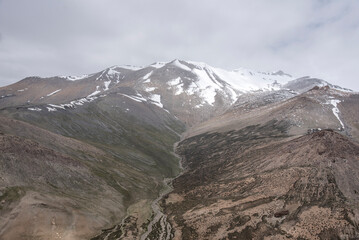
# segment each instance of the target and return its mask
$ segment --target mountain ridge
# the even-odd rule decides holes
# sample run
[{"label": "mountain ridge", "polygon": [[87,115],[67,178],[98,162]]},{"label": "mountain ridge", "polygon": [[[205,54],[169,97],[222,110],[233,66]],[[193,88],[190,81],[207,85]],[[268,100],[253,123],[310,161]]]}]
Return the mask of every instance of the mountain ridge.
[{"label": "mountain ridge", "polygon": [[[169,62],[155,63],[141,68],[114,66],[105,69],[99,72],[78,77],[26,78],[14,84],[0,88],[0,103],[2,108],[22,105],[33,111],[55,111],[67,108],[74,108],[115,92],[136,100],[154,104],[171,112],[182,120],[191,125],[215,115],[223,113],[223,109],[227,109],[234,104],[241,95],[250,93],[283,90],[289,90],[301,93],[308,90],[317,85],[322,86],[329,86],[344,91],[350,91],[321,80],[306,77],[297,79],[281,71],[273,72],[262,72],[249,70],[242,68],[230,71],[212,67],[205,63],[186,61],[176,59]],[[190,113],[200,116],[193,118]],[[182,105],[177,104],[182,101]]]}]

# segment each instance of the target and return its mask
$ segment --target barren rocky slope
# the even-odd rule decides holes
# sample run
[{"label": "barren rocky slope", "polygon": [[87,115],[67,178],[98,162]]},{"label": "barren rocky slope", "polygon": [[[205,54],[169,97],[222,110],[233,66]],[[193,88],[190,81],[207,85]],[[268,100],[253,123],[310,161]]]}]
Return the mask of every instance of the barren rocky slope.
[{"label": "barren rocky slope", "polygon": [[[5,146],[11,146],[3,149],[0,158],[1,168],[0,190],[2,195],[6,195],[9,190],[19,188],[23,192],[17,199],[9,200],[10,205],[4,206],[3,220],[0,233],[1,239],[26,239],[30,236],[39,239],[48,239],[53,237],[54,232],[58,233],[59,239],[88,239],[98,234],[103,229],[119,223],[128,215],[134,219],[131,224],[138,227],[135,236],[140,234],[151,215],[150,205],[163,187],[163,178],[176,176],[179,172],[178,161],[172,153],[173,143],[179,139],[178,132],[182,131],[183,125],[166,112],[154,105],[147,105],[116,96],[115,100],[110,97],[98,99],[80,108],[40,113],[24,108],[7,108],[2,114],[0,129],[7,137],[2,139]],[[56,232],[54,228],[52,218],[56,219]],[[112,104],[121,106],[113,110]],[[126,113],[127,108],[131,108],[131,113]],[[32,224],[23,224],[31,220]]]},{"label": "barren rocky slope", "polygon": [[181,142],[177,151],[183,158],[183,163],[186,167],[186,172],[173,182],[174,191],[165,198],[162,204],[174,229],[174,239],[356,239],[359,233],[358,224],[358,191],[359,145],[344,136],[331,130],[324,130],[300,137],[290,137],[287,132],[289,124],[285,121],[271,121],[261,125],[252,125],[239,130],[219,133],[206,133],[189,138]]},{"label": "barren rocky slope", "polygon": [[359,141],[359,130],[358,125],[359,113],[358,111],[359,95],[351,92],[345,92],[325,86],[327,87],[315,87],[308,91],[301,94],[294,93],[290,90],[284,90],[260,93],[248,94],[240,96],[237,102],[223,114],[212,118],[186,131],[185,136],[192,136],[206,132],[215,131],[228,131],[234,129],[239,129],[252,124],[262,124],[271,119],[286,120],[290,122],[290,133],[296,135],[301,135],[306,133],[308,129],[325,128],[337,129]]},{"label": "barren rocky slope", "polygon": [[182,158],[185,169],[184,173],[173,181],[174,190],[163,199],[162,205],[173,228],[173,239],[358,239],[359,204],[358,185],[359,150],[358,139],[358,112],[354,110],[359,106],[357,94],[345,92],[327,87],[315,87],[309,91],[294,96],[289,90],[242,95],[233,107],[223,114],[191,128],[186,131],[184,140],[179,143],[177,152]]},{"label": "barren rocky slope", "polygon": [[98,229],[107,223],[107,217],[120,218],[124,211],[123,196],[99,177],[93,175],[91,169],[79,160],[47,148],[35,142],[10,135],[2,135],[0,139],[1,163],[1,203],[0,208],[2,220],[1,225],[1,239],[15,239],[44,238],[56,239],[62,237],[69,239],[86,238],[91,237],[91,228]]}]

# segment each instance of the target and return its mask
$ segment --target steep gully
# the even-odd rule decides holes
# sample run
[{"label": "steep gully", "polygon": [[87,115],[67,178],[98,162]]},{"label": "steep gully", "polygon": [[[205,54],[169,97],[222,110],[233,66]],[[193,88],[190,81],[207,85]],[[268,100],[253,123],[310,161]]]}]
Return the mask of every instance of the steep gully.
[{"label": "steep gully", "polygon": [[[149,224],[146,232],[141,236],[141,240],[153,239],[151,238],[151,234],[154,230],[158,230],[153,234],[155,238],[155,239],[162,240],[168,240],[172,238],[173,237],[171,224],[167,221],[167,216],[163,213],[161,208],[159,205],[159,203],[162,198],[173,190],[171,183],[176,178],[167,178],[169,179],[164,179],[163,184],[164,182],[164,190],[162,191],[157,199],[151,205],[154,216],[152,220]],[[179,166],[181,170],[180,174],[177,177],[181,175],[183,172],[183,168],[181,162],[181,158],[175,153],[176,148],[178,144],[182,139],[181,137],[181,140],[175,143],[174,144],[173,149],[173,153],[179,160]],[[153,229],[158,225],[159,229]]]},{"label": "steep gully", "polygon": [[[173,238],[173,233],[171,224],[167,220],[167,216],[163,213],[159,203],[163,197],[169,193],[173,190],[172,185],[172,181],[183,173],[183,169],[181,161],[181,157],[175,153],[178,143],[183,140],[183,134],[180,140],[173,145],[173,149],[172,153],[179,159],[179,163],[180,173],[174,178],[167,178],[163,180],[163,188],[158,197],[158,198],[153,201],[151,205],[153,216],[152,220],[148,223],[146,231],[138,239],[145,240],[150,240],[154,239],[159,240],[169,240]],[[121,223],[110,228],[102,230],[102,233],[94,237],[90,240],[103,240],[122,239],[126,239],[127,235],[127,229],[126,225],[131,222],[131,215],[127,215],[121,222]]]}]

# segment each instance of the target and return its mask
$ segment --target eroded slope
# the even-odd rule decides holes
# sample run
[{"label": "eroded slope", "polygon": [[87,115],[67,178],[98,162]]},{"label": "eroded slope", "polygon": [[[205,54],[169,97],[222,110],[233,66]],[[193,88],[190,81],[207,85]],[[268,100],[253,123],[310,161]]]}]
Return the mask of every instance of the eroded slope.
[{"label": "eroded slope", "polygon": [[325,130],[297,138],[288,136],[288,122],[271,121],[263,125],[250,126],[239,130],[219,133],[206,133],[186,139],[179,144],[178,152],[182,157],[187,171],[173,182],[174,190],[163,201],[163,205],[175,230],[175,239],[315,239],[354,238],[358,236],[357,220],[358,214],[358,194],[359,146],[347,138],[333,131]]}]

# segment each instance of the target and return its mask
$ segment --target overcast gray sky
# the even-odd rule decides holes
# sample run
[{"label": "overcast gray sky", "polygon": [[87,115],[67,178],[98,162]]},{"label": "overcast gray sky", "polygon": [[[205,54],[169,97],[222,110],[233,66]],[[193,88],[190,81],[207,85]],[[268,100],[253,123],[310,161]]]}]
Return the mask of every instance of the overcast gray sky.
[{"label": "overcast gray sky", "polygon": [[229,69],[244,67],[262,71],[282,70],[298,77],[308,75],[321,78],[335,84],[359,91],[359,1],[354,0],[221,0],[58,0],[0,0],[0,86],[15,82],[27,76],[79,75],[98,71],[113,65],[127,64],[136,65],[147,65],[157,61],[169,61],[176,58],[181,59],[205,62],[213,66]]}]

